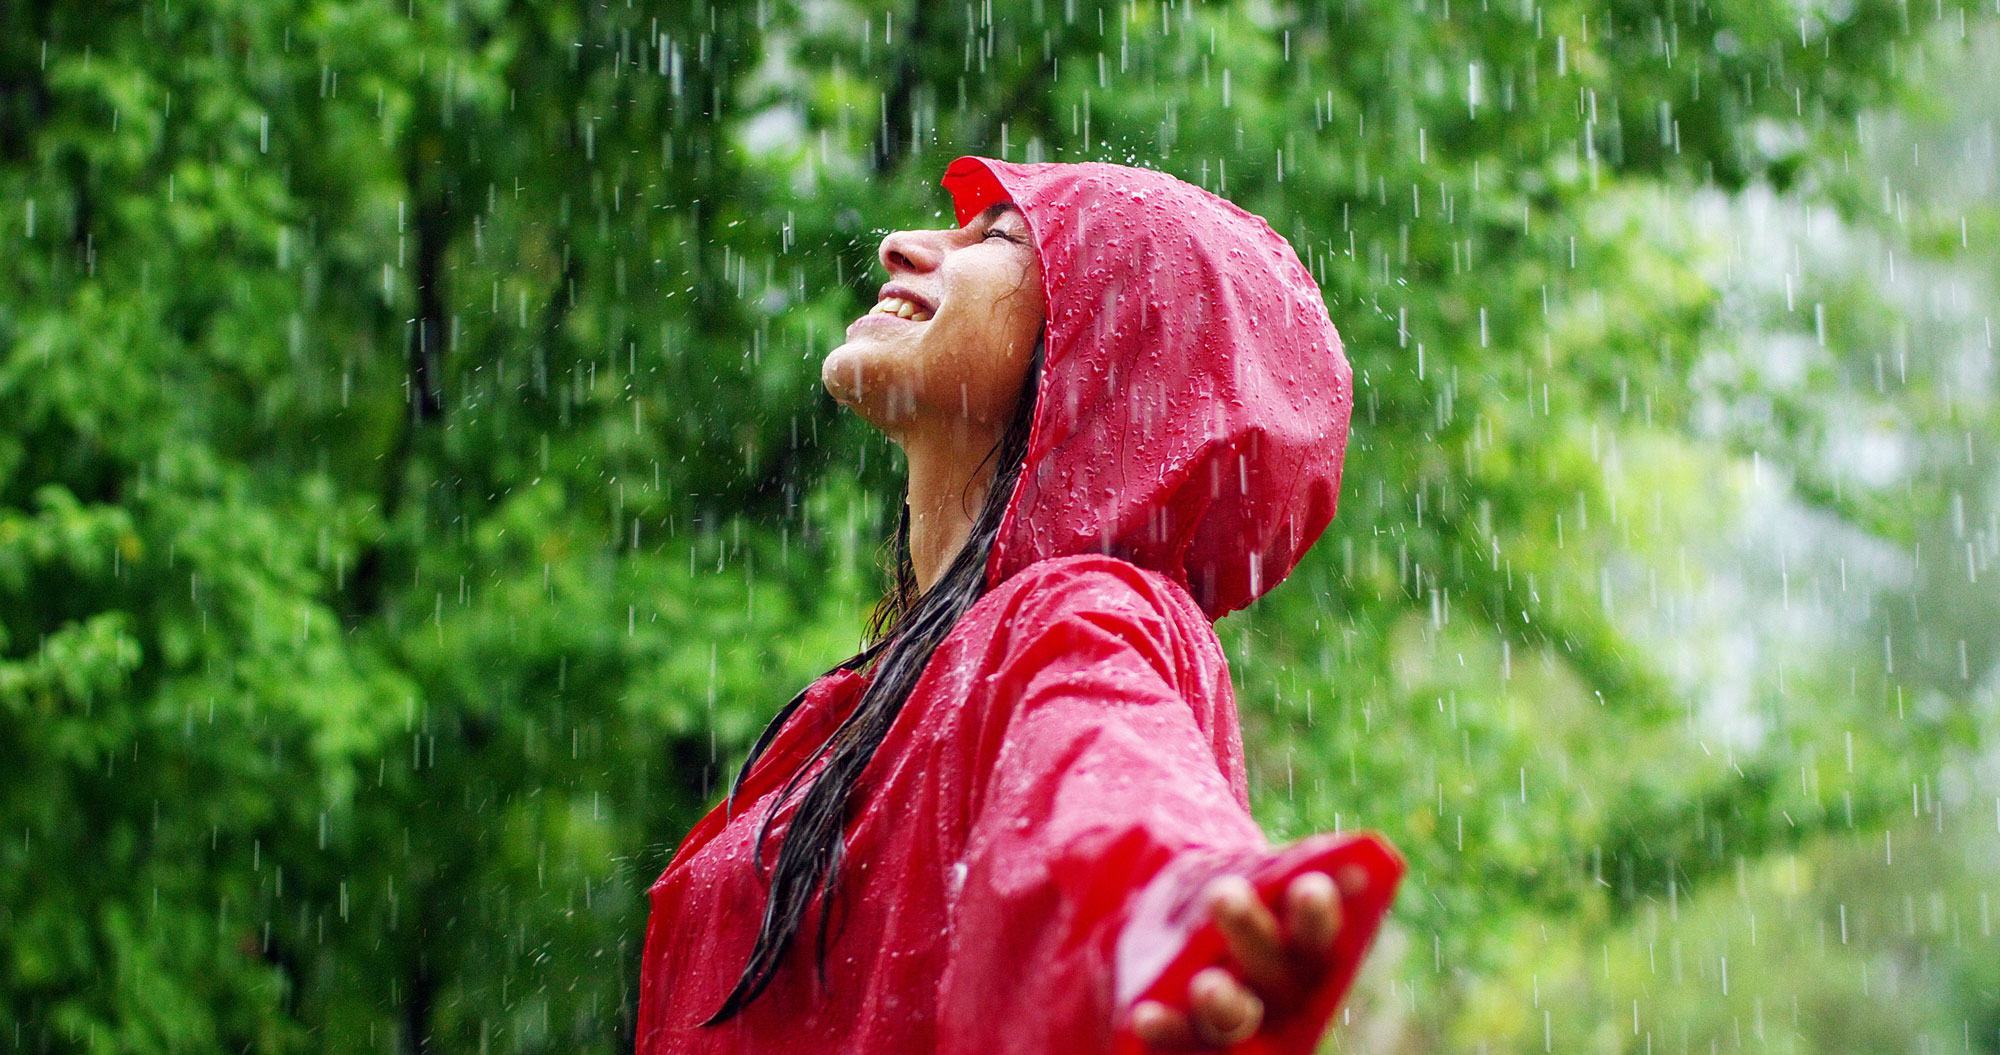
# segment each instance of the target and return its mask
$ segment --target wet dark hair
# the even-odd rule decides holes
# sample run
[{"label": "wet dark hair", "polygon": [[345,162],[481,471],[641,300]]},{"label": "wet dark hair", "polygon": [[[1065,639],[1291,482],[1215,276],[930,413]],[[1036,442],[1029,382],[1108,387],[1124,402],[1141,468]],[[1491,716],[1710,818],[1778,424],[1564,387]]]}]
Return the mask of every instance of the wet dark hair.
[{"label": "wet dark hair", "polygon": [[[993,478],[966,542],[932,588],[919,594],[909,548],[909,510],[904,506],[893,540],[895,551],[890,586],[869,624],[870,644],[827,672],[868,669],[872,676],[853,712],[781,788],[758,830],[753,857],[757,871],[763,871],[762,846],[780,804],[788,800],[801,777],[823,754],[831,757],[807,789],[785,833],[769,883],[764,916],[748,962],[725,1002],[703,1025],[717,1025],[732,1018],[768,988],[814,897],[821,894],[823,908],[817,929],[816,968],[823,986],[833,894],[844,857],[843,839],[849,804],[858,782],[934,653],[962,616],[985,594],[987,561],[1026,457],[1043,357],[1043,340],[1036,340],[1026,381],[1008,426],[987,459],[995,463]],[[752,747],[731,788],[728,800],[733,804],[753,766],[806,696],[803,690],[778,712]]]}]

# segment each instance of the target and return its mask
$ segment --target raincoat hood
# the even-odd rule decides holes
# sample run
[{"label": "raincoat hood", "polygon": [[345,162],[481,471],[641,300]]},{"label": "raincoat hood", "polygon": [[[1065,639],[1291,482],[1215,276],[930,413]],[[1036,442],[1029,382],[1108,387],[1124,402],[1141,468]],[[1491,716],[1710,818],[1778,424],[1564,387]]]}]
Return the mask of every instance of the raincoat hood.
[{"label": "raincoat hood", "polygon": [[1021,164],[964,156],[950,165],[943,179],[961,225],[995,202],[1011,201],[1027,216],[1040,260],[1047,310],[1043,371],[1025,466],[988,561],[989,587],[1044,559],[1101,552],[1160,573],[1188,590],[1211,620],[1243,607],[1285,578],[1335,513],[1352,403],[1351,371],[1316,284],[1291,247],[1265,221],[1208,192],[1160,172],[1110,164]]}]

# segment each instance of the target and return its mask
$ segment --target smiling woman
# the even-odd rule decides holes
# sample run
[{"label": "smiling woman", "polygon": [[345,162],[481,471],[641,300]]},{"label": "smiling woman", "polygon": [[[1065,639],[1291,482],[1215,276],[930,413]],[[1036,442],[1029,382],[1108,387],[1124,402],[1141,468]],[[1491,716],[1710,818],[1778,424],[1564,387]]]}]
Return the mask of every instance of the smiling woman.
[{"label": "smiling woman", "polygon": [[822,379],[830,394],[901,445],[909,464],[909,542],[915,582],[927,590],[963,544],[971,526],[968,512],[983,503],[993,470],[991,456],[1019,405],[1045,314],[1038,257],[1029,243],[1027,220],[1011,202],[991,205],[965,226],[951,230],[895,232],[883,241],[879,255],[892,280],[882,287],[876,307],[847,327],[847,339],[824,360]]},{"label": "smiling woman", "polygon": [[1318,836],[1272,848],[1251,818],[1230,676],[1211,621],[1249,603],[1285,577],[1334,515],[1352,391],[1339,340],[1305,267],[1269,226],[1215,196],[1158,173],[1112,165],[1020,165],[961,158],[946,175],[961,226],[889,235],[879,253],[890,280],[823,365],[828,391],[905,449],[909,498],[898,531],[899,575],[865,647],[791,700],[760,736],[726,800],[691,830],[654,889],[641,979],[639,1053],[810,1051],[1086,1053],[1155,1050],[1311,1051],[1352,977],[1401,876],[1401,861],[1375,838]]},{"label": "smiling woman", "polygon": [[1009,203],[990,207],[964,227],[951,230],[897,232],[883,241],[879,254],[892,279],[881,288],[878,305],[847,328],[847,341],[832,351],[824,362],[823,380],[833,395],[893,438],[907,434],[916,416],[932,423],[964,420],[989,422],[1003,419],[1016,402],[1029,351],[1043,318],[1038,260],[1028,243],[1026,219]]}]

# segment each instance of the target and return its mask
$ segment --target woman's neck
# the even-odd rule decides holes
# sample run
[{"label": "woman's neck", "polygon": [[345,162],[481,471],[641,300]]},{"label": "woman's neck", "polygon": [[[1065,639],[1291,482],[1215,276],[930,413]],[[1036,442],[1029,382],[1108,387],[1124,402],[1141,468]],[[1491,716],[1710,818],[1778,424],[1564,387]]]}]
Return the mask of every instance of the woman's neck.
[{"label": "woman's neck", "polygon": [[920,591],[927,591],[936,583],[966,543],[992,481],[994,468],[992,453],[1005,427],[1000,424],[982,425],[960,420],[933,428],[914,431],[898,438],[908,463],[909,546],[913,569]]}]

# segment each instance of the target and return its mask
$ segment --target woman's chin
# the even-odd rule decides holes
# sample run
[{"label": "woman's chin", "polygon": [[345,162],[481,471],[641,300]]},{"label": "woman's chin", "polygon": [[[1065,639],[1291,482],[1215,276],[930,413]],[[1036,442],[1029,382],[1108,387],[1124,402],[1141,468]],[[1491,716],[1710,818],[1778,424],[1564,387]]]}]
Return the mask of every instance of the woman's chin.
[{"label": "woman's chin", "polygon": [[821,377],[823,386],[835,400],[851,408],[865,395],[867,370],[865,349],[857,348],[854,342],[850,341],[837,347],[823,359]]},{"label": "woman's chin", "polygon": [[909,400],[894,400],[879,363],[870,361],[877,350],[862,342],[849,342],[829,353],[822,365],[821,383],[830,396],[870,425],[887,432],[895,428],[901,416],[896,411]]}]

